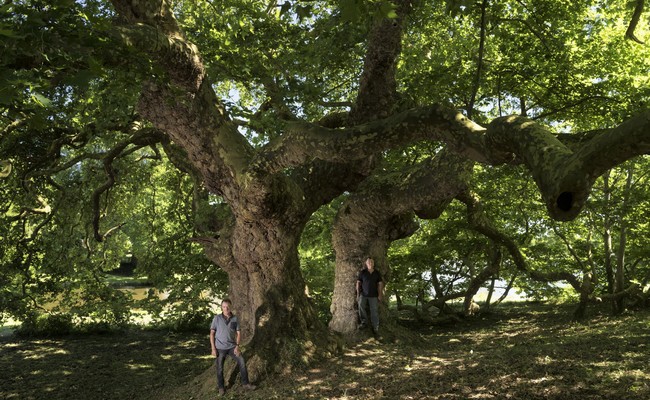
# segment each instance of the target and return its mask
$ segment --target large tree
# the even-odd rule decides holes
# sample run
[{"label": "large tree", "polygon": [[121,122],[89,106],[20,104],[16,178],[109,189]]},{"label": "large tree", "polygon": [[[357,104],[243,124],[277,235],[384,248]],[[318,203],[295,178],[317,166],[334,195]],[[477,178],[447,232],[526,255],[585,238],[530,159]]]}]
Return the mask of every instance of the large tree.
[{"label": "large tree", "polygon": [[[17,51],[25,36],[6,34],[16,56],[3,59],[5,81],[25,82],[40,79],[40,83],[14,91],[3,115],[2,141],[39,131],[31,145],[50,157],[24,168],[42,177],[72,166],[93,153],[72,157],[75,149],[98,145],[91,139],[107,132],[125,136],[125,142],[112,143],[111,150],[101,154],[106,181],[92,197],[96,240],[106,240],[110,230],[101,230],[100,196],[116,182],[115,159],[134,148],[163,147],[169,160],[195,179],[202,236],[193,238],[202,244],[208,257],[228,274],[230,294],[242,319],[252,379],[311,356],[328,347],[329,338],[306,294],[297,251],[301,233],[313,212],[342,194],[372,184],[382,152],[418,141],[442,143],[465,160],[495,165],[522,164],[530,171],[551,217],[567,221],[579,214],[597,177],[617,164],[650,151],[649,113],[634,108],[635,118],[622,117],[596,132],[559,138],[541,123],[529,119],[531,111],[546,111],[555,106],[564,113],[582,100],[566,96],[549,104],[543,103],[562,91],[562,83],[571,78],[562,67],[549,68],[572,60],[550,55],[529,68],[547,72],[540,84],[523,69],[514,73],[501,64],[488,81],[484,72],[489,48],[488,1],[473,9],[449,1],[455,26],[443,40],[450,40],[464,26],[471,26],[462,12],[480,10],[480,45],[476,73],[460,69],[447,75],[446,93],[424,96],[398,91],[398,76],[401,72],[406,90],[417,82],[398,66],[402,60],[417,74],[427,69],[413,67],[413,60],[454,57],[441,48],[430,48],[429,55],[413,50],[430,39],[427,15],[432,6],[425,3],[415,6],[408,1],[362,3],[354,1],[270,4],[262,2],[172,2],[164,0],[114,0],[110,3],[58,1],[51,6],[37,1],[3,5],[19,26],[47,37],[32,36],[56,51]],[[136,81],[138,85],[123,84],[120,101],[100,107],[106,113],[100,122],[72,120],[65,126],[63,112],[47,114],[50,99],[38,90],[45,86],[61,107],[77,104],[85,94],[75,89],[80,81],[111,83],[111,75],[123,82]],[[493,18],[494,29],[510,24],[525,28],[525,34],[541,38],[530,53],[516,47],[518,29],[506,29],[498,48],[518,67],[538,50],[557,45],[528,19]],[[502,116],[482,125],[466,118],[488,102],[478,89],[487,84],[497,88],[499,104],[518,96],[522,116]],[[445,201],[426,185],[436,182],[454,187],[457,176],[445,183],[436,178],[418,180],[419,190],[411,192],[419,201],[391,211],[397,215],[426,209],[426,201]],[[533,4],[541,26],[567,4],[549,1]],[[578,21],[590,8],[574,6],[564,12],[577,16],[571,28],[597,25]],[[370,231],[385,233],[396,220],[380,217]],[[585,82],[575,82],[571,94],[584,92]],[[454,82],[467,88],[459,98],[453,92]],[[347,207],[366,223],[360,207]],[[3,176],[8,173],[12,160],[3,163]],[[535,84],[546,87],[547,92],[540,96]],[[509,12],[521,8],[521,2],[514,2]],[[231,91],[235,100],[218,96]],[[386,246],[365,240],[364,246]],[[508,8],[498,4],[493,15]],[[331,105],[343,112],[325,112]],[[360,248],[348,253],[359,254],[369,250]],[[402,41],[406,35],[409,45],[403,50]],[[53,120],[59,129],[46,129]],[[38,115],[39,126],[28,117]],[[591,80],[608,78],[592,74]],[[36,15],[29,5],[43,11]],[[20,148],[4,145],[20,153]]]}]

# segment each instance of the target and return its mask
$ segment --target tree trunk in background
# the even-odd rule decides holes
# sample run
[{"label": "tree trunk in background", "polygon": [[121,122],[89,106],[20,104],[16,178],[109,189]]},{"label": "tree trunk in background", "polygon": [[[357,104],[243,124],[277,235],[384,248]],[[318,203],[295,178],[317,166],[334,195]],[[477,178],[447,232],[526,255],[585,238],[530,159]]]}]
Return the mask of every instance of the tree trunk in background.
[{"label": "tree trunk in background", "polygon": [[[488,265],[482,270],[478,274],[472,273],[470,282],[464,298],[463,308],[465,315],[472,315],[473,313],[472,306],[473,298],[484,283],[492,277],[498,274],[501,266],[502,258],[502,253],[499,245],[498,245],[491,241],[489,251],[489,258]],[[494,279],[492,279],[492,286],[494,283]]]},{"label": "tree trunk in background", "polygon": [[491,305],[491,301],[493,296],[495,287],[496,279],[494,276],[491,280],[487,296],[484,307],[486,311],[490,309]]},{"label": "tree trunk in background", "polygon": [[586,312],[590,297],[593,292],[595,284],[595,276],[592,272],[588,272],[583,274],[583,280],[578,292],[579,296],[579,302],[577,307],[573,314],[574,320],[579,321],[584,320],[586,316]]},{"label": "tree trunk in background", "polygon": [[[611,231],[612,227],[611,217],[608,211],[604,216],[603,225],[604,231],[603,235],[604,253],[604,265],[606,273],[607,283],[607,293],[613,294],[615,290],[615,282],[612,264],[612,259],[613,255]],[[611,189],[609,183],[610,172],[608,170],[603,176],[604,188],[603,186],[605,209],[608,209],[611,203]]]},{"label": "tree trunk in background", "polygon": [[374,258],[378,269],[382,274],[386,285],[390,285],[390,275],[386,260],[388,249],[392,241],[409,236],[419,228],[413,219],[415,214],[422,218],[437,218],[458,193],[466,189],[467,178],[472,169],[472,163],[447,150],[443,150],[434,158],[428,159],[419,164],[407,168],[398,174],[379,175],[375,178],[366,180],[340,207],[332,231],[332,242],[336,257],[336,275],[331,309],[332,313],[331,330],[343,333],[351,333],[357,328],[357,317],[355,308],[355,282],[365,257],[370,256]]},{"label": "tree trunk in background", "polygon": [[[627,238],[627,226],[626,217],[629,206],[630,191],[631,191],[633,180],[633,167],[628,167],[627,174],[626,183],[623,195],[623,200],[621,209],[621,213],[619,237],[619,242],[616,254],[615,292],[619,293],[624,291],[626,286],[625,267],[625,254]],[[625,310],[626,304],[626,297],[620,297],[615,300],[613,304],[613,309],[615,314],[620,314]]]},{"label": "tree trunk in background", "polygon": [[[397,217],[382,221],[379,214],[376,220],[366,220],[362,214],[344,217],[340,214],[354,213],[350,206],[343,204],[344,213],[339,213],[332,232],[332,242],[336,256],[336,266],[335,283],[331,305],[332,319],[329,325],[332,330],[348,334],[355,331],[358,325],[358,311],[356,307],[356,280],[365,260],[369,256],[375,260],[375,267],[381,274],[385,285],[390,279],[390,269],[387,262],[387,250],[391,242],[414,232],[417,227],[410,216]],[[380,305],[380,326],[385,326],[388,321],[386,314],[388,297]],[[337,222],[344,218],[346,223]]]}]

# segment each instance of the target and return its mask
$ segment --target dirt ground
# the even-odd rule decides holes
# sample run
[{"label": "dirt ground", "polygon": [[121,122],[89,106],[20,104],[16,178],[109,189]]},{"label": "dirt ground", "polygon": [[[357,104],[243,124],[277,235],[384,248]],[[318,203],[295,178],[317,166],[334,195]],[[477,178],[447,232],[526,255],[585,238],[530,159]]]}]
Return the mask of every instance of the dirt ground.
[{"label": "dirt ground", "polygon": [[[348,348],[342,355],[287,376],[268,378],[259,382],[257,391],[244,394],[238,384],[228,389],[226,398],[277,399],[591,399],[641,400],[650,399],[650,311],[644,309],[612,318],[604,307],[599,311],[593,310],[588,323],[578,324],[571,321],[571,307],[563,306],[521,304],[508,306],[464,320],[453,326],[426,326],[410,323],[411,331],[406,335],[388,333],[378,340],[368,336]],[[28,340],[4,337],[0,342],[0,399],[214,399],[217,393],[205,390],[205,381],[213,378],[207,333],[173,334],[157,331],[133,331],[129,333]]]}]

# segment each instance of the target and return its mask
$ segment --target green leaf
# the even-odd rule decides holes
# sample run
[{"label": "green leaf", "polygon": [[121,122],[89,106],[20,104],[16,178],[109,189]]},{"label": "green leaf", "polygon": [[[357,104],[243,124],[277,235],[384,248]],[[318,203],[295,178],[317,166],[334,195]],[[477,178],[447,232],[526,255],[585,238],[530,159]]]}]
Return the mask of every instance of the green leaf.
[{"label": "green leaf", "polygon": [[25,37],[22,35],[20,35],[13,31],[6,29],[0,29],[0,35],[13,38],[19,39]]},{"label": "green leaf", "polygon": [[43,107],[48,108],[52,105],[52,102],[47,98],[39,93],[33,93],[32,96],[33,100],[38,104]]},{"label": "green leaf", "polygon": [[380,15],[385,18],[397,18],[397,15],[395,5],[391,2],[389,1],[385,1],[380,4]]},{"label": "green leaf", "polygon": [[361,11],[358,3],[354,0],[340,0],[339,5],[343,19],[346,21],[352,22],[358,20],[361,14]]}]

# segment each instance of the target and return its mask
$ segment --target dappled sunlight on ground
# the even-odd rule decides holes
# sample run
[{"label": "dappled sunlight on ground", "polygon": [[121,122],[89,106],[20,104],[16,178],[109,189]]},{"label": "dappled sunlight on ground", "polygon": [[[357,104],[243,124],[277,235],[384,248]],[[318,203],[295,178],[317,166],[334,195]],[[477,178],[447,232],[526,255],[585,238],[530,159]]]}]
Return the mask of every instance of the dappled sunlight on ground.
[{"label": "dappled sunlight on ground", "polygon": [[206,334],[169,335],[164,332],[133,332],[126,335],[114,334],[83,336],[73,336],[44,340],[24,340],[6,339],[0,343],[0,376],[0,399],[136,399],[164,387],[174,387],[192,378],[210,366],[211,359],[206,358]]},{"label": "dappled sunlight on ground", "polygon": [[[438,327],[425,326],[408,338],[388,335],[384,340],[366,337],[337,356],[286,376],[271,377],[257,382],[258,390],[244,394],[238,384],[228,388],[227,399],[344,399],[391,399],[410,400],[433,399],[456,400],[476,399],[615,400],[645,400],[650,398],[650,372],[646,366],[650,357],[650,311],[646,310],[614,318],[604,314],[597,314],[584,324],[571,323],[571,309],[539,305],[529,310],[524,307],[513,311],[479,315],[452,326]],[[164,332],[132,332],[126,335],[115,335],[24,341],[5,340],[1,342],[0,372],[0,399],[97,399],[188,400],[191,396],[184,390],[202,386],[207,376],[214,377],[206,334],[168,334]],[[215,392],[196,391],[191,394],[193,400],[215,399]]]},{"label": "dappled sunlight on ground", "polygon": [[633,317],[621,320],[599,315],[584,325],[571,322],[571,308],[559,310],[547,307],[547,311],[527,311],[507,317],[490,315],[468,320],[454,327],[433,329],[420,344],[368,339],[348,349],[345,354],[302,374],[295,374],[286,381],[296,384],[263,383],[259,391],[248,397],[258,399],[492,399],[579,399],[644,400],[650,398],[650,372],[646,367],[650,354],[644,343],[650,343],[644,319],[650,314],[645,310]]}]

